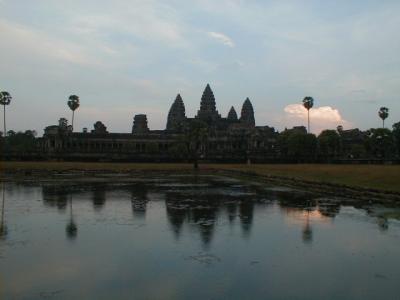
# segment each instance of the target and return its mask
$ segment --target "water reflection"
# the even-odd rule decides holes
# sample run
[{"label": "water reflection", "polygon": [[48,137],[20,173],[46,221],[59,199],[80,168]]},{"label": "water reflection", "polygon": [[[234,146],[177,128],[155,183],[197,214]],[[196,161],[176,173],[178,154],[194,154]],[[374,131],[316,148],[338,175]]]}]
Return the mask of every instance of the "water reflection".
[{"label": "water reflection", "polygon": [[378,223],[379,229],[383,232],[387,231],[389,228],[389,223],[386,217],[384,217],[380,216],[379,218],[378,216]]},{"label": "water reflection", "polygon": [[67,206],[68,201],[68,197],[69,197],[71,193],[71,189],[68,185],[60,184],[47,184],[43,186],[42,187],[43,203],[46,205],[53,207],[55,206],[60,210],[65,210]]},{"label": "water reflection", "polygon": [[70,213],[69,220],[66,226],[66,234],[69,239],[73,240],[77,237],[78,229],[76,224],[74,220],[73,210],[73,206],[72,195],[71,193],[69,201],[70,205],[70,209],[69,207]]},{"label": "water reflection", "polygon": [[[400,275],[396,263],[399,251],[400,223],[393,221],[394,209],[376,205],[359,203],[355,200],[329,198],[303,191],[271,187],[217,177],[176,177],[167,178],[136,178],[125,181],[60,181],[29,187],[12,183],[2,187],[1,226],[6,229],[6,220],[12,231],[5,241],[0,240],[0,269],[9,270],[4,277],[5,295],[0,289],[0,299],[20,298],[35,299],[60,291],[60,298],[73,299],[82,297],[82,289],[88,299],[131,298],[133,290],[138,299],[235,299],[296,298],[319,299],[326,295],[334,295],[338,298],[379,298],[378,292],[397,296]],[[343,288],[335,290],[332,282],[351,282],[351,289]]]},{"label": "water reflection", "polygon": [[310,222],[310,209],[308,208],[304,227],[303,228],[302,234],[302,238],[305,243],[311,243],[312,241],[313,235],[312,228]]},{"label": "water reflection", "polygon": [[148,187],[144,184],[137,184],[132,187],[131,192],[131,197],[132,211],[135,218],[141,219],[145,218],[146,214],[147,201],[148,202],[149,201],[147,196],[148,192]]},{"label": "water reflection", "polygon": [[[225,220],[232,226],[239,222],[243,238],[249,239],[253,227],[255,207],[264,208],[276,203],[288,222],[298,225],[302,241],[307,244],[312,243],[315,238],[313,231],[313,223],[322,223],[330,221],[338,215],[343,204],[350,205],[363,209],[360,203],[347,200],[321,197],[304,191],[263,189],[259,186],[239,185],[229,182],[217,181],[199,176],[188,178],[180,178],[179,183],[161,184],[155,180],[113,185],[109,183],[98,183],[94,184],[78,183],[46,184],[42,186],[43,203],[47,206],[56,207],[61,211],[66,211],[68,203],[70,215],[66,230],[68,238],[72,239],[76,238],[78,231],[73,212],[73,196],[79,201],[87,191],[90,191],[94,210],[97,213],[104,209],[107,199],[107,191],[124,190],[130,197],[132,212],[135,219],[145,219],[148,204],[152,199],[150,194],[158,194],[165,199],[166,217],[176,240],[179,240],[184,228],[197,231],[204,248],[208,249],[213,239],[217,225]],[[387,218],[373,213],[368,206],[365,211],[376,218],[379,229],[385,232],[389,227],[389,222]],[[2,231],[5,236],[7,231],[4,221],[4,187],[3,190],[2,215]]]},{"label": "water reflection", "polygon": [[98,184],[94,186],[94,188],[92,196],[93,206],[95,210],[99,211],[103,208],[106,201],[106,185],[104,184]]},{"label": "water reflection", "polygon": [[210,193],[206,195],[194,192],[188,196],[187,193],[171,192],[166,193],[166,211],[169,222],[176,238],[179,239],[183,227],[185,223],[194,228],[199,232],[204,249],[208,248],[212,240],[217,223],[222,222],[226,215],[230,224],[232,224],[236,218],[239,218],[244,236],[248,237],[251,231],[253,220],[253,216],[255,201],[247,196],[238,197],[234,195]]},{"label": "water reflection", "polygon": [[3,181],[2,186],[2,199],[1,210],[1,214],[0,219],[1,217],[0,224],[0,239],[5,239],[8,233],[8,229],[5,220],[5,200],[6,202],[5,193],[5,184]]}]

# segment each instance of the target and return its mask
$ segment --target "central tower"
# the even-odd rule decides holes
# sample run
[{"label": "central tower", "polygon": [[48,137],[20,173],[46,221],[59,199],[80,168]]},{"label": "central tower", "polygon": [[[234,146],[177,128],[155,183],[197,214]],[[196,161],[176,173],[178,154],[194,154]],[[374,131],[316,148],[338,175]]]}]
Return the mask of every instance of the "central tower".
[{"label": "central tower", "polygon": [[221,117],[216,109],[216,103],[214,95],[209,84],[208,83],[202,95],[201,99],[200,108],[198,111],[196,118],[206,122],[210,125],[220,119]]}]

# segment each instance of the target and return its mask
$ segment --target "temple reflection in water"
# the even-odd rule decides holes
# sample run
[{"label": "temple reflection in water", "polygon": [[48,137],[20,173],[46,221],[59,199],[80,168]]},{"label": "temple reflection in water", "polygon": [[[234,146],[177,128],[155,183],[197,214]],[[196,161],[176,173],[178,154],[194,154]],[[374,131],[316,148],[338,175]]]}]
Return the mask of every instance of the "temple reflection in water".
[{"label": "temple reflection in water", "polygon": [[[299,227],[299,235],[305,243],[311,243],[315,238],[313,232],[313,224],[320,223],[329,223],[338,214],[343,203],[308,193],[290,190],[271,190],[258,186],[228,183],[200,176],[199,177],[179,178],[184,183],[165,182],[161,179],[149,181],[144,180],[116,185],[112,183],[94,183],[46,184],[42,186],[43,201],[46,206],[53,207],[70,215],[66,230],[68,238],[76,238],[78,226],[75,215],[82,212],[73,209],[75,203],[85,200],[92,200],[94,213],[101,213],[107,201],[116,201],[108,198],[107,194],[118,190],[118,199],[130,204],[133,220],[145,219],[149,203],[153,201],[164,202],[166,218],[176,240],[180,239],[183,231],[197,232],[205,248],[209,247],[218,225],[227,223],[231,226],[239,223],[243,238],[249,238],[253,227],[255,210],[279,210],[287,224]],[[379,227],[383,231],[388,228],[388,221],[381,217],[376,219]]]}]

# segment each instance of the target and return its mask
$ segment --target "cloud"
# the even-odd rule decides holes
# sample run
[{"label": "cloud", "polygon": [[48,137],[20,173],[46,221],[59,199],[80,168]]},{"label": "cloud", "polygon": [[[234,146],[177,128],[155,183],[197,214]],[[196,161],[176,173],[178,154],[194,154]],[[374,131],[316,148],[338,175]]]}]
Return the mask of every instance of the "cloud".
[{"label": "cloud", "polygon": [[235,47],[235,45],[232,39],[224,34],[216,32],[210,31],[212,32],[208,32],[208,35],[224,45],[230,47]]},{"label": "cloud", "polygon": [[31,29],[22,25],[0,20],[0,37],[2,41],[9,41],[4,45],[3,52],[3,58],[9,56],[9,57],[18,55],[29,57],[34,56],[47,59],[48,58],[54,59],[60,61],[81,65],[96,65],[100,63],[88,53],[85,48],[75,43],[52,37],[40,31]]},{"label": "cloud", "polygon": [[[347,128],[351,127],[351,123],[344,119],[341,115],[338,109],[336,109],[330,106],[322,106],[310,109],[310,115],[311,131],[318,134],[325,129],[336,129],[337,125],[341,125]],[[303,125],[307,126],[307,111],[302,104],[288,104],[284,109],[284,120],[286,125],[294,126]]]}]

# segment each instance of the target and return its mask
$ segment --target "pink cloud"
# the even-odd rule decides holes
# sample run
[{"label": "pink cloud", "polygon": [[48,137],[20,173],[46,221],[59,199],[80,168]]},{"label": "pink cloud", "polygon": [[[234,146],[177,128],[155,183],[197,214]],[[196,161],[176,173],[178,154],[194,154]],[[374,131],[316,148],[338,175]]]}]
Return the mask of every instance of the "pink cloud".
[{"label": "pink cloud", "polygon": [[[323,106],[319,107],[315,107],[310,110],[310,115],[311,131],[316,134],[320,133],[323,129],[336,129],[337,125],[341,125],[345,128],[348,128],[352,126],[350,122],[344,119],[343,118],[338,109],[334,108],[330,106]],[[288,127],[302,125],[307,126],[307,111],[302,104],[288,104],[284,109],[285,114],[284,117],[285,126]]]}]

